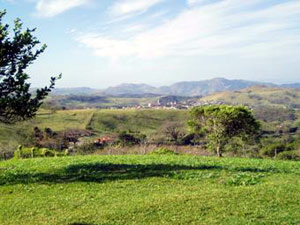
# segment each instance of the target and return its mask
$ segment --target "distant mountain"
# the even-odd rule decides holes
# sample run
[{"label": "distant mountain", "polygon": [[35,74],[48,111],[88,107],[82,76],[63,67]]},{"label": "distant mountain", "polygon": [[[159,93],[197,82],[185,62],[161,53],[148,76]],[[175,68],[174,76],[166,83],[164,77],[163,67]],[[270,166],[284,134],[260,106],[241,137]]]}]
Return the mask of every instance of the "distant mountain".
[{"label": "distant mountain", "polygon": [[[185,96],[198,96],[202,95],[203,96],[222,91],[231,90],[231,91],[243,89],[252,86],[257,85],[262,83],[250,81],[240,80],[230,80],[223,78],[216,78],[214,79],[201,81],[197,81],[183,82],[176,83],[168,87],[163,87],[162,90],[167,93],[172,95]],[[263,85],[272,86],[272,84],[266,83]]]},{"label": "distant mountain", "polygon": [[189,81],[179,82],[169,86],[155,87],[150,85],[144,84],[133,84],[127,83],[112,87],[103,90],[81,87],[83,88],[60,88],[54,89],[52,94],[57,95],[96,95],[113,96],[132,97],[137,96],[141,97],[146,96],[148,97],[152,95],[155,96],[159,95],[188,96],[205,96],[209,95],[213,93],[225,91],[234,91],[243,89],[248,88],[254,86],[261,85],[269,87],[295,88],[300,89],[300,83],[288,84],[277,85],[272,83],[267,83],[251,81],[243,80],[231,80],[223,78],[215,78],[210,80],[196,81]]},{"label": "distant mountain", "polygon": [[145,94],[149,93],[165,95],[186,96],[202,96],[211,94],[216,92],[230,90],[238,90],[246,88],[252,86],[256,85],[261,84],[268,86],[274,86],[274,84],[268,83],[262,83],[250,81],[240,80],[230,80],[223,78],[215,78],[215,79],[200,81],[191,81],[179,82],[174,84],[170,86],[164,86],[157,88],[149,85],[143,84],[122,84],[118,86],[111,87],[103,91],[103,93],[111,95],[138,94]]},{"label": "distant mountain", "polygon": [[73,94],[80,95],[87,95],[96,94],[98,90],[86,87],[80,87],[76,88],[56,88],[52,90],[51,94],[54,95],[75,95]]},{"label": "distant mountain", "polygon": [[150,94],[148,93],[155,94],[161,94],[159,89],[149,85],[145,84],[122,84],[114,87],[110,87],[102,91],[103,93],[104,94],[109,95],[113,95],[117,96],[122,95],[133,95]]}]

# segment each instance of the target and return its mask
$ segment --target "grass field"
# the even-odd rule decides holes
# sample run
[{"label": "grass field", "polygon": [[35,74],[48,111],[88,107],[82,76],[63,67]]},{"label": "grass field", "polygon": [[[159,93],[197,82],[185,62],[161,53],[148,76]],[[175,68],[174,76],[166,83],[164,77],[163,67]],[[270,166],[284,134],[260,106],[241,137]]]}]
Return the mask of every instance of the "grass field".
[{"label": "grass field", "polygon": [[0,162],[0,224],[10,225],[41,224],[83,224],[87,225],[104,224],[270,224],[300,224],[300,164],[296,162],[232,158],[221,159],[210,157],[180,156],[162,156],[147,155],[145,156],[97,156],[53,158],[41,158],[25,160],[13,160]]},{"label": "grass field", "polygon": [[98,133],[113,133],[117,131],[128,130],[139,131],[147,135],[152,134],[160,130],[163,125],[169,122],[181,122],[185,125],[188,117],[188,111],[184,110],[121,110],[100,110],[95,112],[88,126],[88,128]]},{"label": "grass field", "polygon": [[38,127],[43,130],[45,128],[50,128],[55,131],[62,131],[68,129],[87,129],[93,132],[98,136],[104,134],[111,134],[126,130],[139,131],[144,134],[149,135],[160,131],[160,130],[166,123],[174,121],[184,124],[186,124],[188,116],[188,111],[184,110],[135,110],[131,109],[127,110],[108,110],[86,109],[82,109],[80,110],[60,110],[53,112],[46,110],[40,110],[35,118],[28,121],[19,123],[15,125],[5,125],[3,123],[0,127],[0,153],[6,149],[12,150],[16,148],[16,146],[24,141],[30,132],[32,132],[34,127]]},{"label": "grass field", "polygon": [[93,115],[96,110],[90,110],[87,109],[83,110],[73,110],[59,111],[53,112],[46,110],[40,110],[35,118],[25,122],[21,122],[17,124],[13,125],[9,125],[1,124],[0,129],[0,153],[6,151],[13,151],[17,145],[24,142],[24,141],[33,130],[36,126],[43,130],[45,128],[50,128],[55,131],[62,131],[70,128],[81,129],[85,129],[89,123]]}]

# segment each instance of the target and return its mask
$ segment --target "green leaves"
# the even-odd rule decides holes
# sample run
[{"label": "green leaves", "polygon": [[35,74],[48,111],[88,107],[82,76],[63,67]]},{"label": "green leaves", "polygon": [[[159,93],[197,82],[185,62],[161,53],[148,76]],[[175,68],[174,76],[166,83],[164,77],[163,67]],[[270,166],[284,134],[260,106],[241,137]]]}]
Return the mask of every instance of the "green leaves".
[{"label": "green leaves", "polygon": [[9,24],[2,24],[2,19],[6,13],[6,11],[0,11],[0,122],[5,123],[13,123],[17,121],[28,119],[33,117],[42,103],[42,101],[54,87],[56,80],[61,78],[61,74],[57,77],[51,77],[50,81],[50,85],[44,88],[38,89],[33,96],[30,92],[30,83],[28,83],[29,75],[24,72],[26,68],[36,60],[40,54],[44,52],[47,46],[43,45],[38,49],[40,42],[33,34],[36,29],[25,29],[23,32],[23,25],[20,19],[16,18],[14,22],[13,35],[9,35]]},{"label": "green leaves", "polygon": [[191,119],[188,123],[190,127],[191,131],[197,134],[205,134],[206,138],[208,141],[207,147],[218,154],[218,156],[222,156],[222,152],[224,151],[225,147],[232,139],[236,137],[240,137],[245,142],[251,138],[257,135],[260,127],[259,123],[256,121],[250,109],[244,106],[215,105],[211,105],[209,106],[203,106],[192,109],[190,113]]}]

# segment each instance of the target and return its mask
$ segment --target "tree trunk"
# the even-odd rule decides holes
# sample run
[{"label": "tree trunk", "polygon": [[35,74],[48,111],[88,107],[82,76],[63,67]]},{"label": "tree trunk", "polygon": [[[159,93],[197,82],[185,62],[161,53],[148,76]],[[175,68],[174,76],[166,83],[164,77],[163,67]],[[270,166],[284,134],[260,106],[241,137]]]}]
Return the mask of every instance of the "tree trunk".
[{"label": "tree trunk", "polygon": [[217,155],[218,157],[222,157],[222,153],[219,145],[218,144],[216,151],[217,149]]}]

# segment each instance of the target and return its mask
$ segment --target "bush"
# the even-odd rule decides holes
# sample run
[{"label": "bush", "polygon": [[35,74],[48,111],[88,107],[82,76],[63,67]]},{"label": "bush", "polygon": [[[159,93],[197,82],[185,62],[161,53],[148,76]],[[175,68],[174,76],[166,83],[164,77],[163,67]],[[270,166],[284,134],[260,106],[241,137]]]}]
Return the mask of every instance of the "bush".
[{"label": "bush", "polygon": [[177,155],[179,154],[169,149],[165,148],[158,148],[149,153],[152,155]]},{"label": "bush", "polygon": [[279,153],[277,156],[278,159],[283,160],[293,160],[300,161],[300,155],[298,151],[286,151]]},{"label": "bush", "polygon": [[270,157],[274,157],[278,154],[287,150],[289,150],[291,149],[287,149],[287,148],[286,144],[282,143],[273,143],[275,144],[271,144],[261,149],[261,155]]},{"label": "bush", "polygon": [[87,141],[85,142],[81,145],[77,146],[75,146],[75,151],[77,154],[84,155],[95,153],[97,150],[102,149],[104,148],[102,147],[97,146],[94,142]]},{"label": "bush", "polygon": [[140,132],[127,131],[123,131],[118,134],[118,138],[117,143],[121,144],[123,147],[127,146],[131,146],[140,144],[146,140],[146,136],[145,135],[140,133]]},{"label": "bush", "polygon": [[34,147],[30,148],[22,147],[24,146],[19,145],[17,149],[14,153],[14,158],[18,159],[23,158],[27,158],[46,157],[50,157],[61,156],[65,156],[69,154],[68,150],[66,150],[63,152],[59,152],[45,148],[38,148]]}]

